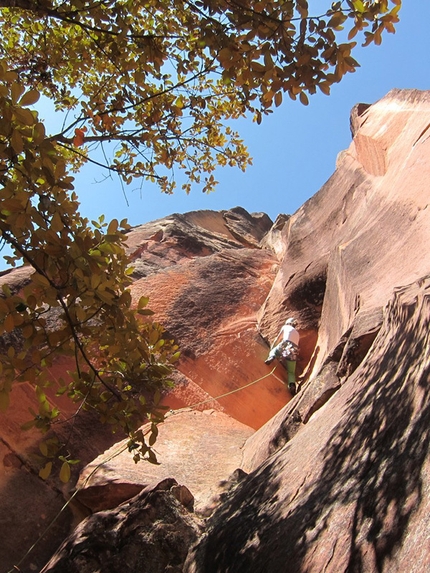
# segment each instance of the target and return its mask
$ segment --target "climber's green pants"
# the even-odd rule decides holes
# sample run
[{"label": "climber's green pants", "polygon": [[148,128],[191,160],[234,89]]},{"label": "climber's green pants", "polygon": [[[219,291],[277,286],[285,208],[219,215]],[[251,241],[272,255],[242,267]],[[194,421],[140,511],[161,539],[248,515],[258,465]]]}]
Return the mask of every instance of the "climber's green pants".
[{"label": "climber's green pants", "polygon": [[292,361],[288,360],[286,362],[287,366],[288,378],[288,384],[295,384],[296,380],[295,379],[296,361]]}]

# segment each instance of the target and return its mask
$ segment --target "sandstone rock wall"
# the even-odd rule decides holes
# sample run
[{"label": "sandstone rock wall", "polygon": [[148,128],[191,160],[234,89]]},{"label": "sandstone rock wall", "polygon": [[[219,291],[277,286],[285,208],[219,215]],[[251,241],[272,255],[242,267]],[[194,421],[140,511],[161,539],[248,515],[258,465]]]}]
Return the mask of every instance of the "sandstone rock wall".
[{"label": "sandstone rock wall", "polygon": [[336,171],[320,191],[300,208],[289,220],[283,232],[287,248],[280,269],[269,296],[260,314],[260,328],[264,335],[273,336],[286,312],[294,312],[300,319],[300,324],[305,336],[315,341],[315,353],[306,376],[316,375],[329,354],[333,352],[342,336],[351,328],[357,314],[382,307],[391,295],[393,288],[416,280],[428,271],[428,249],[430,230],[428,208],[429,202],[430,166],[428,161],[430,145],[427,129],[430,122],[430,98],[428,93],[415,90],[394,90],[381,100],[365,110],[358,120],[355,137],[348,150],[341,155]]},{"label": "sandstone rock wall", "polygon": [[[173,216],[133,229],[127,241],[136,266],[132,296],[150,295],[152,309],[183,348],[175,391],[164,399],[173,410],[189,406],[213,413],[195,412],[185,422],[198,447],[184,436],[180,417],[175,413],[160,430],[160,450],[165,452],[163,467],[134,471],[127,462],[107,463],[90,484],[85,479],[104,458],[99,458],[82,473],[81,510],[96,511],[65,542],[43,572],[119,570],[126,560],[130,572],[158,571],[148,558],[146,566],[139,555],[159,555],[165,571],[189,573],[361,572],[366,573],[424,572],[430,568],[428,541],[430,499],[429,318],[430,271],[429,246],[430,161],[430,93],[395,90],[372,106],[357,106],[352,118],[353,143],[339,156],[335,173],[319,192],[291,216],[280,216],[273,226],[264,214],[249,214],[240,208],[218,213],[206,211]],[[273,340],[286,316],[297,316],[301,338],[301,390],[293,399],[283,384],[285,371],[264,364],[268,342]],[[3,492],[13,492],[13,481],[27,474],[26,487],[36,489],[28,454],[36,439],[19,444],[11,429],[2,463],[9,473],[0,484]],[[168,454],[177,448],[191,452],[186,467]],[[46,554],[42,551],[20,568],[27,573],[39,565]],[[71,522],[71,517],[58,527],[49,543],[61,540]],[[42,497],[59,503],[60,495],[53,483]],[[30,530],[37,520],[29,520],[24,547],[38,535]],[[10,506],[0,503],[0,524]],[[10,518],[2,537],[14,532]],[[48,522],[56,512],[55,505],[44,515]],[[218,425],[224,448],[216,441]],[[116,509],[111,505],[131,497]],[[198,454],[193,469],[193,448]]]},{"label": "sandstone rock wall", "polygon": [[241,468],[249,473],[207,523],[207,533],[188,555],[184,573],[222,573],[226,571],[262,573],[359,571],[365,573],[421,572],[430,569],[430,554],[427,540],[429,524],[430,482],[429,434],[430,420],[430,307],[430,261],[428,250],[430,235],[430,176],[428,127],[430,123],[430,93],[395,90],[354,119],[355,138],[348,150],[340,155],[336,172],[326,185],[290,218],[283,232],[287,248],[272,290],[260,313],[260,328],[270,339],[286,315],[295,314],[306,340],[315,340],[315,348],[303,378],[302,391],[246,442]]},{"label": "sandstone rock wall", "polygon": [[[359,571],[368,573],[412,571],[417,573],[427,571],[430,565],[428,541],[430,500],[430,357],[429,353],[430,277],[396,290],[384,313],[384,322],[366,359],[336,394],[284,445],[261,463],[254,464],[255,469],[241,482],[232,496],[208,521],[207,534],[190,554],[184,573],[220,573],[231,570],[236,573],[319,572]],[[274,440],[273,426],[271,432],[260,430],[246,445],[250,450]],[[289,421],[300,405],[293,408],[290,404],[278,421],[277,428]]]},{"label": "sandstone rock wall", "polygon": [[[271,418],[291,397],[283,382],[284,374],[281,367],[277,367],[277,376],[268,376],[270,371],[264,362],[268,347],[257,330],[256,315],[271,287],[279,262],[268,241],[264,248],[259,244],[272,228],[272,222],[266,214],[249,214],[242,207],[223,212],[199,211],[170,217],[135,228],[129,233],[128,244],[135,268],[132,292],[134,299],[149,295],[156,318],[181,345],[183,355],[176,378],[176,389],[163,401],[174,410],[192,405],[199,410],[214,410],[219,412],[216,425],[206,424],[213,436],[225,425],[230,435],[219,447],[226,457],[223,463],[214,448],[210,447],[198,423],[190,424],[189,434],[204,444],[203,451],[210,451],[216,471],[212,476],[213,486],[239,464],[239,456],[232,444],[236,428],[244,427],[246,436]],[[3,501],[0,505],[0,533],[5,541],[0,546],[0,562],[10,567],[17,563],[44,531],[72,493],[73,481],[66,487],[51,477],[45,484],[38,476],[38,446],[41,436],[36,432],[23,432],[19,427],[31,417],[28,412],[32,405],[32,391],[29,385],[21,384],[13,390],[11,409],[1,417],[0,438],[2,469],[0,480]],[[112,436],[108,428],[98,426],[86,413],[74,425],[70,445],[82,464],[73,467],[75,481],[81,468],[123,436]],[[84,495],[76,497],[46,534],[43,541],[20,566],[22,571],[38,569],[44,564],[74,523],[90,512]],[[121,476],[115,481],[105,471],[99,496],[120,501],[132,496],[149,483],[144,464],[143,475]],[[29,277],[26,268],[2,274],[0,280],[18,291]],[[66,373],[74,364],[64,358],[50,369],[51,379],[68,378]],[[52,403],[60,403],[66,417],[74,413],[73,406],[55,395],[55,389],[48,396]],[[212,398],[226,394],[261,378],[259,385],[252,385],[245,391],[216,400]],[[152,481],[170,476],[169,471],[177,471],[165,460],[161,475],[152,475]],[[186,450],[177,443],[174,449],[186,469]],[[60,425],[56,431],[68,441],[67,427]],[[195,492],[197,505],[205,497]],[[5,348],[14,341],[3,340]],[[200,482],[208,483],[209,475]],[[210,486],[205,495],[210,496]]]}]

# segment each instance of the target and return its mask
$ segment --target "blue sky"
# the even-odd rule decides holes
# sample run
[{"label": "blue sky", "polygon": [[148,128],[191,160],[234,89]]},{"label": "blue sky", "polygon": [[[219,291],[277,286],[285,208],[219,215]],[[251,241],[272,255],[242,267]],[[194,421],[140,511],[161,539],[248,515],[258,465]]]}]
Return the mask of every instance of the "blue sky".
[{"label": "blue sky", "polygon": [[[347,75],[340,84],[333,86],[330,97],[320,93],[310,98],[309,107],[284,97],[284,103],[270,116],[264,118],[260,127],[250,119],[235,122],[253,157],[253,164],[245,173],[233,168],[219,168],[214,177],[220,182],[216,192],[206,195],[196,188],[189,196],[179,189],[173,196],[162,195],[156,186],[146,182],[140,190],[135,183],[125,189],[127,201],[118,179],[105,180],[102,170],[87,165],[76,178],[75,185],[81,204],[81,213],[90,219],[95,219],[103,213],[107,220],[128,218],[130,224],[134,226],[175,213],[202,209],[225,210],[240,205],[250,212],[265,212],[274,220],[279,213],[293,213],[322,186],[334,171],[337,154],[350,145],[349,113],[352,107],[358,102],[373,103],[395,88],[430,89],[430,35],[427,30],[430,19],[430,0],[405,0],[396,34],[385,34],[381,46],[370,46],[359,50],[355,55],[361,66],[356,73]],[[324,5],[328,5],[330,0],[324,0]]]},{"label": "blue sky", "polygon": [[373,103],[384,96],[393,88],[430,89],[430,35],[427,30],[430,19],[430,0],[405,0],[397,33],[384,35],[382,46],[370,46],[359,50],[355,57],[362,65],[356,73],[347,75],[341,83],[334,86],[330,96],[319,94],[310,98],[310,104],[306,107],[285,97],[284,103],[258,126],[249,119],[235,122],[253,157],[253,164],[245,173],[233,168],[220,168],[215,175],[220,184],[215,192],[207,195],[196,189],[188,196],[179,189],[173,196],[162,195],[156,186],[146,182],[140,191],[135,183],[126,188],[128,206],[118,180],[95,183],[103,179],[102,173],[92,167],[86,167],[76,179],[76,189],[80,198],[82,214],[92,219],[103,213],[107,219],[128,219],[130,224],[137,225],[174,213],[202,209],[224,210],[240,205],[251,212],[264,211],[274,220],[279,213],[293,213],[322,186],[334,171],[337,154],[350,145],[349,115],[351,108],[358,102]]}]

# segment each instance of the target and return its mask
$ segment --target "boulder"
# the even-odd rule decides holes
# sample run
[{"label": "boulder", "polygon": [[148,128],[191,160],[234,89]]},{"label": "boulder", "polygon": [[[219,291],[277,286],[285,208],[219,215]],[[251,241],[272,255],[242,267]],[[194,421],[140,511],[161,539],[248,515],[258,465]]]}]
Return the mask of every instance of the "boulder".
[{"label": "boulder", "polygon": [[185,488],[172,479],[166,479],[156,485],[147,487],[132,499],[113,510],[98,512],[83,521],[64,542],[50,562],[42,569],[41,573],[97,573],[101,571],[112,573],[180,573],[189,548],[197,538],[200,532],[200,522],[184,505],[181,500],[193,498]]}]

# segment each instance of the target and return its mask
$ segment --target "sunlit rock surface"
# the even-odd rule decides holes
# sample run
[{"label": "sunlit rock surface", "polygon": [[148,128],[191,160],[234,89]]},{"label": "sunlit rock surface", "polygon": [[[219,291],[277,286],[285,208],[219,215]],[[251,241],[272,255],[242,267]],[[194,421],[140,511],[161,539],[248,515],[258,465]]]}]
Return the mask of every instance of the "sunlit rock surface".
[{"label": "sunlit rock surface", "polygon": [[[370,573],[422,572],[429,570],[430,460],[429,342],[430,238],[430,92],[394,90],[376,104],[356,106],[350,122],[354,140],[338,157],[336,171],[323,188],[293,215],[279,217],[273,225],[264,214],[249,214],[239,208],[226,212],[205,211],[170,217],[133,229],[128,242],[135,266],[133,298],[150,295],[150,307],[183,349],[175,390],[163,400],[174,411],[189,406],[187,429],[198,445],[181,446],[185,437],[177,413],[168,417],[160,447],[197,453],[194,469],[191,454],[184,468],[174,455],[165,467],[143,468],[96,458],[82,473],[76,498],[76,520],[85,513],[102,509],[82,522],[52,559],[46,571],[81,571],[94,573],[127,560],[130,573],[145,571],[139,555],[165,555],[164,571],[190,573],[312,573],[344,571]],[[27,479],[20,493],[33,491],[39,482],[29,461],[29,450],[37,445],[37,437],[16,438],[18,421],[2,425],[3,466],[2,491],[12,495],[18,479]],[[285,373],[280,365],[264,365],[269,345],[287,316],[297,316],[301,336],[300,391],[293,399],[284,386]],[[27,521],[3,521],[13,502],[0,504],[1,538],[22,534],[24,551],[38,535],[41,507],[46,499],[44,519],[48,524],[60,505],[61,491],[51,482]],[[20,569],[28,573],[49,560],[52,545],[63,540],[73,519],[62,514],[63,520]],[[152,510],[147,497],[161,479],[164,510]],[[164,521],[181,523],[176,540],[163,547]],[[124,533],[143,508],[152,518],[142,517],[143,527],[132,525],[131,541],[123,545]],[[19,550],[1,560],[13,566]],[[215,426],[201,424],[208,409]],[[100,464],[92,485],[85,479]],[[131,498],[116,509],[111,504]]]},{"label": "sunlit rock surface", "polygon": [[314,339],[315,349],[305,372],[301,393],[247,441],[241,468],[251,474],[243,479],[227,502],[208,520],[206,534],[189,555],[184,573],[223,573],[227,571],[260,573],[361,571],[366,573],[421,572],[430,568],[430,552],[428,542],[430,498],[429,428],[430,424],[430,260],[428,248],[430,241],[430,174],[429,157],[430,93],[413,91],[394,91],[355,119],[355,138],[349,149],[340,156],[336,173],[319,192],[290,218],[283,232],[287,246],[275,284],[260,314],[261,330],[271,338],[286,314],[295,314],[308,341]]},{"label": "sunlit rock surface", "polygon": [[[429,451],[430,429],[430,359],[429,354],[430,278],[397,290],[385,311],[384,322],[367,357],[337,393],[288,441],[270,456],[240,483],[235,493],[209,520],[207,535],[188,557],[187,573],[219,573],[227,571],[264,573],[310,571],[336,573],[343,571],[381,572],[428,571],[430,564],[428,534],[430,523],[430,466]],[[298,399],[296,408],[288,404],[283,418],[279,416],[277,431],[293,417],[300,405]],[[249,440],[255,445],[274,437],[261,430]]]},{"label": "sunlit rock surface", "polygon": [[212,410],[201,411],[185,410],[167,417],[165,422],[159,426],[159,435],[155,447],[159,465],[144,463],[135,464],[127,448],[127,440],[116,444],[89,464],[81,474],[77,487],[80,491],[77,496],[78,501],[89,508],[92,512],[111,508],[128,499],[155,481],[161,481],[172,476],[181,483],[186,484],[194,498],[194,510],[198,513],[210,511],[213,504],[213,498],[217,498],[223,490],[222,482],[240,466],[243,446],[246,440],[253,434],[253,430],[223,413]]}]

